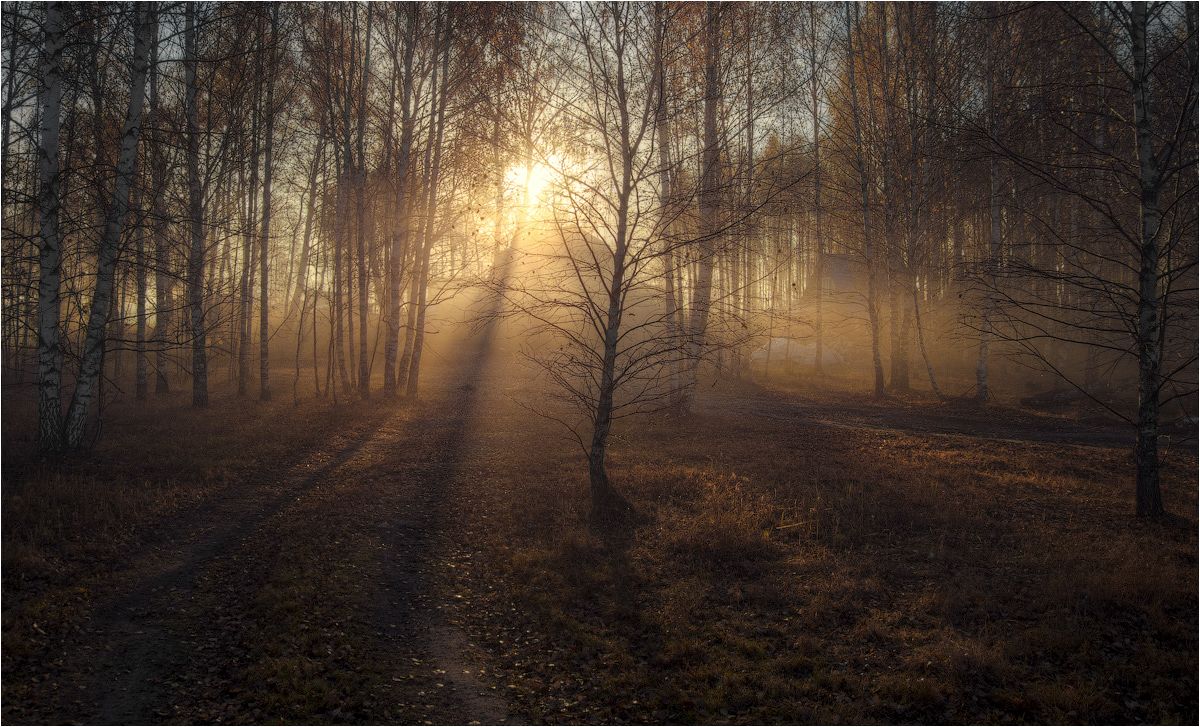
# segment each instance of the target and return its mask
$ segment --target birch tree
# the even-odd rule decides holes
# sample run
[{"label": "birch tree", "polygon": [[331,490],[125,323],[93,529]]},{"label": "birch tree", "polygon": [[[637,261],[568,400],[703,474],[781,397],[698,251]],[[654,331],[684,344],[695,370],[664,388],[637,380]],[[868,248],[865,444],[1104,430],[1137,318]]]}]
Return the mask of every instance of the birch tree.
[{"label": "birch tree", "polygon": [[666,225],[672,217],[661,209],[664,182],[655,135],[661,121],[656,54],[661,54],[662,8],[614,2],[562,6],[554,22],[560,23],[564,40],[557,65],[566,76],[558,102],[562,103],[565,157],[556,168],[548,225],[518,252],[512,281],[505,290],[512,310],[529,325],[529,354],[554,384],[557,399],[569,405],[574,414],[543,410],[569,428],[587,458],[593,516],[603,519],[628,507],[609,477],[606,463],[612,425],[619,418],[669,404],[669,361],[678,359],[679,344],[664,313],[660,284]]},{"label": "birch tree", "polygon": [[[979,128],[979,133],[1042,194],[1054,193],[1088,210],[1093,218],[1088,235],[1076,234],[1079,215],[1040,217],[1032,206],[1020,210],[1054,244],[1054,254],[1007,259],[996,284],[988,289],[998,302],[996,336],[1129,422],[1134,432],[1136,514],[1142,517],[1160,517],[1164,511],[1159,475],[1159,428],[1163,404],[1186,401],[1196,393],[1197,236],[1200,229],[1197,213],[1197,35],[1195,6],[1141,2],[1127,6],[1062,6],[1053,14],[1027,17],[1054,45],[1091,44],[1095,60],[1068,78],[1031,75],[1027,104],[1062,118],[1076,115],[1124,130],[1127,146],[1114,147],[1093,135],[1073,134],[1071,145],[1042,139],[1017,129]],[[1095,395],[1054,350],[1065,344],[1102,352],[1112,370],[1135,370],[1136,392],[1134,411]],[[1123,81],[1101,83],[1094,73]]]},{"label": "birch tree", "polygon": [[59,227],[60,195],[59,141],[61,128],[62,58],[64,41],[63,2],[47,4],[43,24],[44,43],[42,81],[42,105],[39,152],[40,184],[37,205],[40,220],[38,306],[38,447],[41,452],[55,452],[63,446],[61,390],[62,382],[62,356],[59,323],[61,306],[62,246]]},{"label": "birch tree", "polygon": [[[394,210],[395,217],[392,221],[392,246],[389,261],[389,294],[388,331],[385,349],[385,365],[384,386],[385,394],[394,396],[397,390],[397,369],[400,339],[402,300],[402,265],[408,253],[410,227],[411,161],[414,130],[413,96],[416,29],[420,5],[414,3],[404,5],[405,13],[395,13],[397,26],[404,17],[402,70],[393,70],[403,73],[398,82],[402,89],[400,106],[401,130],[399,147],[397,151],[396,190]],[[397,28],[397,38],[401,34]]]},{"label": "birch tree", "polygon": [[202,190],[200,176],[200,132],[198,114],[199,81],[198,76],[199,50],[199,32],[196,22],[197,6],[189,3],[185,10],[185,44],[184,55],[186,135],[186,157],[188,188],[188,237],[189,241],[187,278],[192,347],[192,404],[198,408],[207,407],[209,403],[204,295],[204,280],[205,244]]},{"label": "birch tree", "polygon": [[272,398],[269,371],[269,302],[268,295],[270,231],[272,212],[273,161],[275,116],[275,89],[278,64],[275,60],[279,52],[279,2],[273,2],[270,11],[270,36],[267,48],[268,57],[272,59],[267,66],[265,121],[264,179],[262,197],[262,220],[260,240],[260,303],[259,307],[260,317],[260,399],[269,402]]},{"label": "birch tree", "polygon": [[[854,40],[860,34],[857,4],[848,4],[845,15],[845,24],[847,48],[847,69],[851,100],[851,108],[855,138],[854,145],[861,207],[863,238],[863,255],[867,270],[867,284],[866,305],[871,338],[871,355],[874,378],[874,395],[878,398],[883,396],[885,384],[880,349],[880,332],[877,297],[877,275],[876,250],[871,221],[870,185],[863,140],[862,125],[859,102],[859,90],[856,78],[856,59],[854,49]],[[853,10],[854,22],[851,22],[851,9]]]},{"label": "birch tree", "polygon": [[721,100],[720,57],[722,26],[718,3],[706,2],[704,41],[704,131],[699,194],[699,238],[697,242],[698,276],[693,290],[689,326],[689,357],[688,380],[684,390],[683,409],[689,412],[694,400],[700,358],[704,347],[712,298],[713,262],[719,230],[718,209],[720,148],[717,130],[717,115]]}]

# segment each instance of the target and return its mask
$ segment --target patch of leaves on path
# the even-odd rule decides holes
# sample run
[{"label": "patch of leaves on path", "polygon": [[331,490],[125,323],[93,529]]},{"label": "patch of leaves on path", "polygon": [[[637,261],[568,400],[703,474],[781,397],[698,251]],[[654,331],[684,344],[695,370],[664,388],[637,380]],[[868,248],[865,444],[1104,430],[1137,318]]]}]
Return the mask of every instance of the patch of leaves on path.
[{"label": "patch of leaves on path", "polygon": [[494,682],[533,723],[829,723],[1132,722],[1193,723],[1197,720],[1197,502],[1195,453],[1171,452],[1165,456],[1164,490],[1174,517],[1163,523],[1139,523],[1132,515],[1132,485],[1127,451],[837,429],[715,416],[635,424],[614,444],[611,476],[639,513],[626,527],[599,527],[587,522],[586,473],[577,450],[555,447],[552,426],[498,411],[489,413],[491,424],[514,435],[483,454],[463,477],[458,495],[464,551],[472,555],[453,570],[460,604],[455,615],[500,670]]}]

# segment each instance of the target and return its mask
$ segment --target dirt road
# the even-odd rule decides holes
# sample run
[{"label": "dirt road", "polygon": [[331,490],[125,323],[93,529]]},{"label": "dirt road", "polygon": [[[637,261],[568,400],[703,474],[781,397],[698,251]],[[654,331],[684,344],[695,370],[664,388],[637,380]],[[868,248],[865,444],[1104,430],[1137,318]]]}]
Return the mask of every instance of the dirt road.
[{"label": "dirt road", "polygon": [[[448,573],[465,554],[459,539],[463,526],[455,488],[496,448],[512,447],[511,438],[483,416],[483,394],[495,390],[497,358],[487,331],[446,350],[445,375],[428,387],[428,401],[396,407],[376,428],[348,428],[283,471],[267,472],[217,492],[156,525],[90,593],[90,612],[77,629],[35,662],[20,664],[5,672],[4,720],[9,723],[98,724],[314,722],[469,724],[516,721],[488,662],[449,614],[455,598]],[[853,405],[783,400],[767,392],[753,395],[711,393],[697,399],[700,414],[943,436],[1103,446],[1125,445],[1128,433],[1117,427],[1070,425],[1055,421],[985,418],[974,412],[912,410],[895,404]]]},{"label": "dirt road", "polygon": [[718,394],[698,399],[700,411],[713,416],[750,416],[787,423],[805,423],[851,430],[890,431],[924,436],[959,437],[997,441],[1064,444],[1083,446],[1112,447],[1132,446],[1133,435],[1130,427],[1115,421],[1084,423],[1029,413],[1005,412],[957,411],[950,405],[941,407],[931,404],[918,408],[885,401],[878,404],[835,402],[788,401],[768,395],[748,396]]},{"label": "dirt road", "polygon": [[28,689],[6,690],[5,722],[119,724],[298,721],[303,722],[503,723],[510,718],[505,704],[479,677],[488,668],[471,660],[469,639],[443,616],[438,574],[455,555],[455,544],[445,537],[446,491],[462,461],[476,393],[488,359],[489,337],[479,334],[450,353],[455,362],[428,403],[400,406],[375,431],[343,436],[281,473],[228,488],[161,523],[92,594],[90,617],[46,658],[6,675],[6,684],[33,682]]}]

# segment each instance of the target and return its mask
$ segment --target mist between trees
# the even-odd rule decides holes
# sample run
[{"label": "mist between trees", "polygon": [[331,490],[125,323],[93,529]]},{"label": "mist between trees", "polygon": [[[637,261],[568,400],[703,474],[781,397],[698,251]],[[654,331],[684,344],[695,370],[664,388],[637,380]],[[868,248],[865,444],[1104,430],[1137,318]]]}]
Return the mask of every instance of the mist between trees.
[{"label": "mist between trees", "polygon": [[1196,4],[644,3],[521,4],[353,3],[5,3],[3,10],[3,355],[5,384],[38,387],[38,446],[47,452],[85,448],[105,389],[142,397],[190,386],[194,405],[206,406],[209,376],[231,377],[242,396],[298,395],[300,377],[321,397],[417,396],[430,309],[456,296],[493,295],[493,313],[528,327],[527,349],[579,416],[560,415],[587,454],[596,509],[623,506],[604,471],[613,418],[656,408],[688,412],[704,375],[742,376],[783,364],[772,339],[789,339],[809,352],[814,375],[862,371],[880,398],[927,380],[933,393],[986,402],[997,394],[996,365],[1002,357],[1029,365],[1029,379],[1091,397],[1136,429],[1138,514],[1161,515],[1157,462],[1160,419],[1197,415],[1197,41]]}]

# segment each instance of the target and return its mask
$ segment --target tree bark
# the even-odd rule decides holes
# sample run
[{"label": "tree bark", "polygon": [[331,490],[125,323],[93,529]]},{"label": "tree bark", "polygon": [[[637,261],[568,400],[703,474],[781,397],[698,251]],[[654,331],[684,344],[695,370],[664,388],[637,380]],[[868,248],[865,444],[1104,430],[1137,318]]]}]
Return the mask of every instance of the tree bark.
[{"label": "tree bark", "polygon": [[815,371],[819,378],[824,374],[823,363],[824,334],[823,323],[823,293],[824,251],[821,161],[820,150],[820,109],[819,100],[820,78],[817,72],[817,46],[816,3],[809,3],[808,7],[810,26],[810,88],[813,131],[813,161],[814,195],[813,203],[815,216],[814,235],[814,245],[815,261],[812,279],[813,298],[815,302],[814,325],[815,347]]},{"label": "tree bark", "polygon": [[[852,99],[852,112],[855,131],[857,164],[859,173],[861,202],[864,230],[864,256],[867,268],[868,289],[867,294],[867,309],[870,329],[872,350],[872,363],[874,374],[874,397],[881,398],[884,394],[885,386],[880,347],[880,332],[876,291],[877,268],[875,258],[870,217],[870,205],[867,170],[865,166],[855,69],[855,56],[853,46],[854,31],[851,25],[850,12],[846,12],[846,26],[849,62],[848,67]],[[857,5],[851,5],[854,11],[856,27],[858,20]]]},{"label": "tree bark", "polygon": [[995,291],[1000,254],[1000,155],[996,143],[997,128],[995,62],[996,57],[995,40],[989,39],[987,70],[987,102],[991,157],[989,169],[990,185],[990,225],[986,275],[988,291],[984,303],[983,317],[980,334],[976,372],[976,401],[987,403],[990,399],[988,371],[990,340],[992,336],[997,304]]},{"label": "tree bark", "polygon": [[415,29],[419,6],[414,3],[405,6],[406,10],[405,48],[404,52],[401,113],[401,136],[397,167],[396,218],[393,222],[392,250],[389,259],[389,298],[388,335],[385,351],[385,365],[384,386],[386,395],[395,396],[397,392],[397,368],[400,338],[402,298],[402,271],[408,250],[410,224],[409,215],[409,200],[411,153],[414,131],[414,123],[412,107],[413,85],[413,64],[415,48]]},{"label": "tree bark", "polygon": [[105,229],[97,259],[96,283],[91,306],[79,374],[65,423],[64,439],[67,449],[77,449],[82,446],[86,429],[87,417],[103,364],[105,337],[114,288],[123,227],[130,204],[131,185],[136,167],[138,146],[140,138],[151,42],[156,32],[156,16],[153,8],[139,5],[136,12],[136,27],[131,92],[118,160],[112,202],[109,206]]},{"label": "tree bark", "polygon": [[699,207],[701,237],[698,244],[698,276],[694,290],[689,335],[689,353],[688,380],[685,387],[682,408],[686,412],[691,410],[694,400],[700,358],[704,347],[712,293],[713,263],[717,225],[719,146],[717,130],[717,115],[721,93],[719,72],[720,68],[720,20],[717,3],[710,1],[706,3],[704,139]]},{"label": "tree bark", "polygon": [[[148,387],[147,344],[146,340],[147,316],[147,280],[144,225],[140,221],[135,232],[135,275],[136,297],[135,382],[135,400],[147,399]],[[140,213],[141,207],[141,183],[134,185],[132,207]]]},{"label": "tree bark", "polygon": [[367,3],[366,36],[360,89],[356,145],[357,149],[357,176],[356,180],[358,284],[359,318],[359,368],[358,383],[360,397],[369,399],[370,389],[370,363],[368,355],[368,297],[369,287],[367,242],[366,187],[365,135],[367,112],[367,93],[371,56],[371,40],[374,4]]},{"label": "tree bark", "polygon": [[269,402],[272,398],[269,373],[269,316],[268,299],[270,230],[272,203],[274,104],[275,78],[279,69],[274,61],[277,51],[279,2],[273,2],[271,8],[271,29],[267,53],[271,60],[264,69],[267,76],[264,164],[264,180],[262,200],[262,221],[260,249],[260,302],[259,306],[260,326],[260,400]]},{"label": "tree bark", "polygon": [[[155,284],[155,324],[151,342],[155,352],[155,394],[168,393],[170,388],[167,376],[167,339],[171,318],[171,292],[174,280],[170,272],[170,252],[166,238],[164,199],[166,172],[166,161],[162,152],[163,142],[162,138],[155,138],[150,152],[151,164],[151,183],[153,195],[151,206],[153,217],[151,228],[153,237]],[[150,113],[152,129],[160,122],[161,114],[158,93],[158,64],[160,44],[156,35],[151,50],[150,85]]]},{"label": "tree bark", "polygon": [[44,25],[43,105],[40,129],[39,157],[40,179],[38,209],[41,225],[39,243],[38,328],[38,449],[46,454],[61,450],[63,443],[61,397],[62,356],[60,327],[62,258],[60,230],[61,186],[59,151],[61,124],[63,18],[64,2],[47,4]]},{"label": "tree bark", "polygon": [[[406,383],[406,395],[411,399],[417,399],[420,367],[423,350],[425,320],[427,309],[427,297],[431,255],[434,237],[437,190],[439,180],[445,116],[449,86],[448,72],[451,45],[452,17],[447,17],[441,24],[443,49],[441,85],[438,89],[436,120],[436,137],[434,141],[432,166],[430,170],[428,186],[428,197],[424,240],[420,264],[418,297],[416,303],[417,310],[412,351]],[[446,8],[443,12],[452,13],[452,8]]]},{"label": "tree bark", "polygon": [[[252,94],[252,107],[250,111],[250,148],[249,159],[250,165],[249,186],[245,189],[246,209],[243,239],[241,279],[239,292],[238,333],[238,397],[248,396],[250,371],[250,351],[253,328],[252,324],[253,296],[256,241],[259,213],[258,209],[260,120],[262,115],[262,74],[256,76]],[[239,185],[242,178],[239,170]]]},{"label": "tree bark", "polygon": [[187,168],[189,193],[188,222],[189,226],[188,297],[191,319],[192,352],[193,406],[199,408],[207,407],[209,400],[207,384],[207,361],[203,274],[204,270],[205,246],[202,192],[199,167],[198,76],[198,31],[195,18],[196,6],[188,3],[185,10],[185,105],[187,120]]},{"label": "tree bark", "polygon": [[669,367],[669,402],[673,405],[678,405],[681,392],[679,346],[679,333],[677,322],[679,304],[675,287],[675,269],[676,265],[674,243],[670,233],[675,212],[672,208],[672,186],[669,138],[668,95],[665,52],[668,28],[666,3],[656,1],[655,67],[658,101],[655,111],[656,135],[659,168],[659,203],[661,210],[660,234],[663,238],[664,291],[666,336],[671,349]]},{"label": "tree bark", "polygon": [[1139,191],[1141,211],[1141,230],[1137,309],[1138,313],[1137,345],[1139,368],[1137,431],[1135,454],[1137,475],[1136,509],[1138,517],[1157,518],[1164,514],[1160,485],[1158,446],[1159,396],[1161,357],[1159,334],[1161,312],[1158,289],[1160,249],[1158,197],[1162,176],[1154,151],[1150,114],[1150,74],[1147,56],[1147,3],[1134,1],[1130,16],[1133,70],[1132,76],[1137,159],[1139,164]]}]

